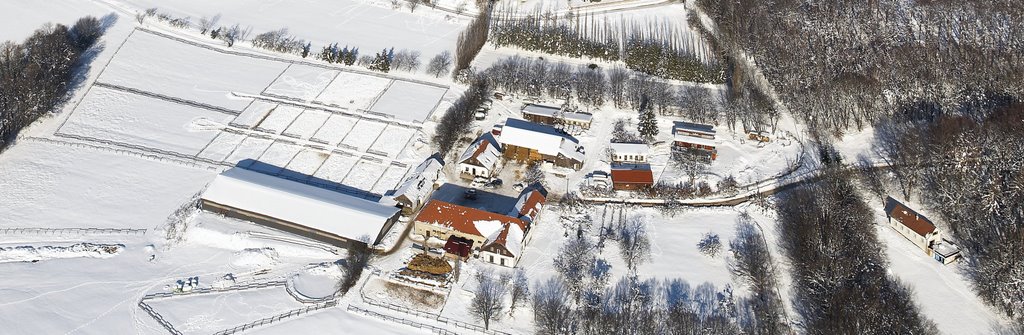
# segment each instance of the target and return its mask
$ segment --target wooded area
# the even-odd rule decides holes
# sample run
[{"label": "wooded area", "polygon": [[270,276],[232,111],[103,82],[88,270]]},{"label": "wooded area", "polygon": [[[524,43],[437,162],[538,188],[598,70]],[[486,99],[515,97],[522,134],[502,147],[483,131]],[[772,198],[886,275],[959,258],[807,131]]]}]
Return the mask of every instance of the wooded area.
[{"label": "wooded area", "polygon": [[99,50],[89,50],[103,34],[104,28],[98,19],[88,16],[80,19],[70,28],[61,24],[52,25],[48,24],[36,31],[22,43],[6,42],[0,45],[0,150],[6,147],[17,135],[19,131],[47,113],[51,112],[67,97],[69,91],[74,89],[86,71],[81,67],[91,60],[91,56]]},{"label": "wooded area", "polygon": [[[730,52],[742,51],[754,59],[789,110],[815,130],[826,132],[865,127],[898,113],[925,112],[937,109],[956,111],[976,101],[998,96],[1024,97],[1024,32],[1024,8],[1015,0],[956,1],[908,1],[886,0],[863,2],[787,0],[775,1],[741,0],[735,1],[698,0],[698,4],[717,24],[717,44]],[[735,75],[734,80],[739,82],[753,79]]]}]

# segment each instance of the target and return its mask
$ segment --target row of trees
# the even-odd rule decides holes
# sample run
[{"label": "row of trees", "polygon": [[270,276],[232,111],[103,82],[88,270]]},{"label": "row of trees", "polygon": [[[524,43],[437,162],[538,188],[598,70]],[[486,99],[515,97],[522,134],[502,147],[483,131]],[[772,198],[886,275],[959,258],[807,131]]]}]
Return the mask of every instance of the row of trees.
[{"label": "row of trees", "polygon": [[488,80],[481,76],[477,76],[471,81],[470,86],[459,99],[452,104],[441,118],[436,126],[432,142],[437,149],[443,156],[448,154],[452,150],[459,139],[469,132],[476,110],[482,105],[490,91],[490,86]]},{"label": "row of trees", "polygon": [[[348,66],[357,65],[379,72],[388,72],[393,69],[409,72],[417,72],[422,64],[419,51],[402,49],[396,53],[393,48],[385,49],[381,52],[370,55],[360,55],[358,48],[345,46],[339,49],[338,43],[328,44],[322,47],[319,53],[314,52],[312,42],[290,35],[287,28],[257,34],[250,41],[253,47],[288,54],[292,54],[307,58],[312,54],[315,58],[330,63],[344,64]],[[221,15],[210,17],[203,17],[194,26],[203,35],[209,34],[212,39],[223,41],[230,48],[238,41],[247,40],[252,31],[251,27],[243,27],[237,24],[230,26],[219,26]],[[174,18],[167,14],[161,13],[154,7],[138,14],[136,17],[140,24],[147,18],[152,17],[178,28],[187,29],[194,27],[189,18]],[[444,51],[430,59],[426,72],[437,77],[445,75],[451,70],[452,57],[450,51]]]},{"label": "row of trees", "polygon": [[887,273],[887,263],[876,235],[870,208],[859,196],[848,176],[838,168],[828,167],[819,182],[802,185],[780,196],[777,207],[781,248],[792,265],[792,272],[795,309],[803,319],[804,329],[811,334],[937,334],[935,324],[923,316],[913,301],[909,289]]},{"label": "row of trees", "polygon": [[920,193],[920,200],[948,226],[948,238],[954,239],[965,251],[969,277],[981,298],[1018,322],[1024,322],[1024,270],[1024,190],[1024,172],[1018,163],[1024,155],[1024,121],[1024,104],[997,98],[978,102],[972,112],[961,115],[945,114],[934,116],[902,117],[885,123],[876,130],[878,146],[892,169],[891,179],[865,169],[866,184],[881,198],[890,184],[907,198]]},{"label": "row of trees", "polygon": [[961,108],[986,92],[1019,97],[1024,96],[1024,41],[1024,11],[1017,0],[955,1],[918,1],[884,0],[861,3],[834,1],[789,0],[775,1],[742,0],[734,1],[698,0],[698,4],[716,23],[716,35],[722,48],[743,52],[757,60],[762,71],[790,111],[814,128],[825,132],[865,127],[911,108],[926,108],[930,105],[952,110]]},{"label": "row of trees", "polygon": [[463,32],[462,31],[457,39],[455,61],[455,73],[468,69],[471,63],[479,53],[487,41],[489,32],[488,27],[490,20],[490,9],[482,10],[481,13],[472,20]]},{"label": "row of trees", "polygon": [[675,28],[671,24],[660,25],[653,22],[646,26],[634,25],[623,27],[593,14],[589,15],[568,15],[564,19],[550,13],[536,13],[521,17],[511,11],[504,11],[495,16],[491,26],[492,42],[495,46],[514,46],[547,53],[572,57],[587,57],[608,61],[624,61],[627,68],[664,78],[696,82],[723,83],[725,79],[725,70],[700,42],[698,35]]},{"label": "row of trees", "polygon": [[8,41],[0,45],[0,149],[6,147],[19,131],[47,113],[52,111],[67,97],[69,90],[75,88],[76,73],[81,76],[86,71],[81,68],[92,57],[82,57],[88,53],[95,53],[99,50],[90,50],[104,32],[104,28],[96,18],[88,16],[80,19],[70,28],[61,24],[47,25],[37,30],[21,44]]}]

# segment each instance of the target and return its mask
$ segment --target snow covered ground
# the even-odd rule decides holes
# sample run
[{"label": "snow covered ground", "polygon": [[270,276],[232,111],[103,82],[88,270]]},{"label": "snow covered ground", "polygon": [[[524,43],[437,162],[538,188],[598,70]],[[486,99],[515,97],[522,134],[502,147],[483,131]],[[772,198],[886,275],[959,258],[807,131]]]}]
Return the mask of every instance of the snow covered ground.
[{"label": "snow covered ground", "polygon": [[305,306],[289,295],[283,286],[217,293],[194,294],[178,297],[148,300],[146,303],[184,334],[209,334],[246,323],[250,320],[256,320],[287,312]]},{"label": "snow covered ground", "polygon": [[[8,0],[0,4],[0,10],[3,14],[5,19],[0,21],[0,41],[12,40],[20,43],[24,39],[28,37],[45,23],[59,23],[70,27],[80,18],[87,15],[91,15],[98,18],[111,14],[112,10],[90,0],[36,1],[32,0]],[[120,19],[113,15],[114,20]]]},{"label": "snow covered ground", "polygon": [[285,28],[293,35],[301,39],[313,41],[315,45],[339,42],[339,47],[347,46],[359,48],[361,54],[371,54],[387,48],[419,50],[426,59],[445,50],[454,52],[455,40],[465,24],[462,20],[437,12],[432,12],[425,6],[414,14],[405,9],[393,10],[384,1],[369,3],[356,0],[304,1],[299,5],[288,2],[253,3],[245,0],[233,0],[212,2],[201,0],[190,0],[170,2],[154,0],[109,0],[137,11],[155,7],[176,17],[191,17],[195,23],[202,16],[211,17],[221,13],[221,25],[240,24],[244,27],[252,26],[254,34]]},{"label": "snow covered ground", "polygon": [[439,87],[403,81],[394,81],[372,107],[372,111],[391,115],[400,120],[422,122],[428,118],[448,89]]}]

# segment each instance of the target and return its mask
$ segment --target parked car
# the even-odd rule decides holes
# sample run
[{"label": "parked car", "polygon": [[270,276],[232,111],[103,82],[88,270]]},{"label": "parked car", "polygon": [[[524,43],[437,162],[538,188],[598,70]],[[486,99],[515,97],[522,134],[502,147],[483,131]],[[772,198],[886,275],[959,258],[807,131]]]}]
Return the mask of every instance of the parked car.
[{"label": "parked car", "polygon": [[470,188],[472,189],[467,189],[464,194],[464,198],[468,199],[473,200],[477,199],[477,191],[478,190]]},{"label": "parked car", "polygon": [[486,113],[482,112],[476,112],[474,116],[475,118],[475,120],[480,121],[485,119],[486,117]]}]

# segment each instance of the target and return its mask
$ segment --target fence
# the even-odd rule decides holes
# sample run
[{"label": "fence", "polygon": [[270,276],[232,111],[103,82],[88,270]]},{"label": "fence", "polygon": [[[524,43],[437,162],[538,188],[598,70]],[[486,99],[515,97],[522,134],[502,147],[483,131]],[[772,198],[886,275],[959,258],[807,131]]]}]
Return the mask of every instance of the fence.
[{"label": "fence", "polygon": [[151,300],[151,299],[198,294],[219,293],[223,292],[238,291],[252,289],[266,288],[282,286],[286,286],[286,281],[281,280],[279,281],[274,281],[242,284],[221,288],[200,288],[185,292],[158,292],[145,295],[142,299],[142,301]]},{"label": "fence", "polygon": [[337,300],[331,300],[314,305],[292,310],[281,314],[265,318],[252,322],[214,333],[214,335],[228,335],[233,334],[257,327],[262,326],[276,322],[292,317],[308,313],[335,306],[337,305]]},{"label": "fence", "polygon": [[423,329],[429,330],[436,334],[443,335],[457,335],[459,334],[446,329],[405,319],[383,314],[349,305],[348,310],[388,321],[402,324]]},{"label": "fence", "polygon": [[13,228],[0,228],[0,235],[145,235],[147,229],[108,228],[23,228],[15,227]]},{"label": "fence", "polygon": [[[100,150],[157,161],[175,163],[189,167],[212,170],[220,170],[216,165],[227,166],[231,165],[218,162],[207,161],[191,157],[182,157],[183,155],[175,153],[169,157],[166,153],[156,152],[152,149],[130,144],[98,139],[84,136],[59,133],[54,133],[55,136],[73,139],[81,141],[100,143],[110,146],[104,146],[77,142],[73,142],[37,137],[27,137],[26,140],[72,147]],[[211,165],[204,165],[199,162],[210,164]]]},{"label": "fence", "polygon": [[[370,305],[403,313],[419,317],[435,320],[442,323],[456,327],[491,335],[511,335],[508,333],[495,330],[485,329],[484,327],[474,324],[459,321],[441,316],[437,314],[428,313],[389,303],[381,303],[364,297],[363,301]],[[429,326],[435,328],[437,327]]]},{"label": "fence", "polygon": [[138,306],[145,311],[151,316],[162,326],[169,332],[174,335],[181,335],[182,333],[174,328],[173,326],[158,313],[156,312],[143,300],[138,303]]}]

